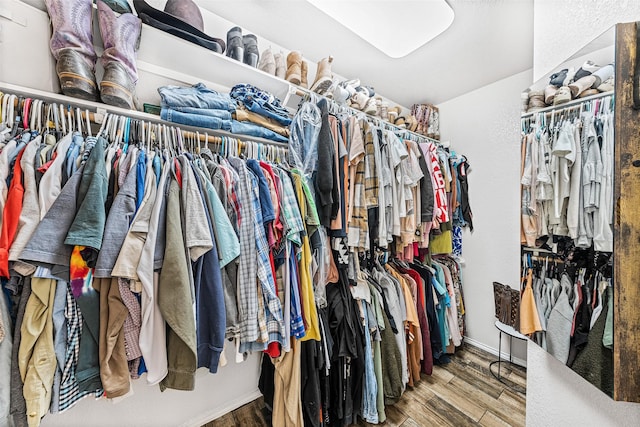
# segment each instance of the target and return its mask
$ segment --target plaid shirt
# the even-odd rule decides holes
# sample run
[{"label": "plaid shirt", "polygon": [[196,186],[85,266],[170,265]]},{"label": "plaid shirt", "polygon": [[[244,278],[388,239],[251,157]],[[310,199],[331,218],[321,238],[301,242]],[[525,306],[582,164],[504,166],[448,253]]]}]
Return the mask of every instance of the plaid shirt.
[{"label": "plaid shirt", "polygon": [[128,311],[123,327],[125,342],[125,350],[131,377],[136,380],[139,376],[138,369],[142,355],[139,345],[139,339],[142,319],[140,303],[130,288],[129,279],[122,278],[118,278],[118,284],[123,304],[127,307]]},{"label": "plaid shirt", "polygon": [[366,171],[371,168],[367,168],[367,162],[372,162],[375,158],[370,151],[373,146],[373,139],[369,137],[369,144],[364,145],[364,155],[359,147],[362,145],[356,143],[355,138],[362,139],[360,125],[356,122],[353,127],[354,134],[352,138],[350,158],[350,180],[349,184],[351,195],[351,205],[349,209],[348,226],[348,246],[357,250],[364,250],[368,248],[368,218],[366,193]]},{"label": "plaid shirt", "polygon": [[294,243],[299,248],[302,244],[300,233],[304,231],[304,225],[293,186],[290,178],[287,173],[279,169],[274,169],[279,175],[283,190],[281,193],[281,210],[284,221],[287,239]]},{"label": "plaid shirt", "polygon": [[376,132],[376,129],[366,122],[365,127],[365,191],[366,207],[368,208],[378,206],[378,197],[379,183],[377,171],[375,141],[373,132]]},{"label": "plaid shirt", "polygon": [[238,318],[240,326],[240,336],[241,346],[257,341],[259,337],[258,324],[258,308],[257,267],[255,260],[256,249],[255,226],[253,219],[256,215],[255,204],[251,201],[252,196],[251,181],[245,164],[240,158],[230,158],[229,162],[238,174],[238,194],[241,202],[240,211],[243,219],[239,226],[239,237],[241,248],[237,277]]},{"label": "plaid shirt", "polygon": [[268,335],[267,343],[276,342],[284,344],[284,330],[282,308],[281,303],[275,291],[275,280],[273,276],[269,255],[269,247],[265,232],[262,213],[259,198],[259,179],[253,172],[249,171],[252,193],[251,197],[253,204],[255,214],[254,218],[254,227],[256,246],[257,270],[260,287],[262,294],[265,307],[266,330]]}]

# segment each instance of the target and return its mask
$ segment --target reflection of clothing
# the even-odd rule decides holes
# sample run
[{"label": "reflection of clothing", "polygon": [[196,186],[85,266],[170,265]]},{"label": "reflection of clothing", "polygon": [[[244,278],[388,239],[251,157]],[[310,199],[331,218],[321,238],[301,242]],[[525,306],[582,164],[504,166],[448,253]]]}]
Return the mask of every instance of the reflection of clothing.
[{"label": "reflection of clothing", "polygon": [[538,314],[532,287],[532,270],[530,269],[527,274],[526,281],[526,286],[522,295],[520,310],[520,333],[527,335],[542,330],[542,328]]}]

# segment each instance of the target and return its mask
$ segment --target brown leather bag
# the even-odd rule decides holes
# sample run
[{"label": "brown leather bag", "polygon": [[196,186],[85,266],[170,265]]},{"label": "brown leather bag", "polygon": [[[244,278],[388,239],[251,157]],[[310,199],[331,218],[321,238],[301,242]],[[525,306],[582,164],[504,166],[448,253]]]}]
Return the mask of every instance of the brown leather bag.
[{"label": "brown leather bag", "polygon": [[517,330],[519,330],[519,322],[520,292],[517,290],[497,282],[493,282],[493,286],[495,309],[495,315],[498,320],[503,323],[513,327]]}]

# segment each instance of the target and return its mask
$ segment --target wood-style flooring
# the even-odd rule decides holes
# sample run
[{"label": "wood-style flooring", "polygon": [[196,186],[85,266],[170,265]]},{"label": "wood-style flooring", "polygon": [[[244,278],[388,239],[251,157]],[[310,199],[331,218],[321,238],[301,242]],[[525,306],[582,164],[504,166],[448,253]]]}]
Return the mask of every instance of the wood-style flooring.
[{"label": "wood-style flooring", "polygon": [[[503,426],[525,426],[525,406],[526,370],[518,367],[511,367],[504,363],[501,369],[501,374],[506,385],[496,380],[489,371],[489,365],[496,357],[470,345],[465,345],[451,357],[451,363],[434,367],[432,376],[422,375],[422,380],[414,388],[407,388],[400,401],[394,405],[386,407],[387,421],[381,425],[388,426],[415,427],[420,426],[482,426],[486,427]],[[268,427],[269,423],[265,421],[262,397],[207,424],[203,427],[261,426]],[[371,426],[362,421],[361,426]]]}]

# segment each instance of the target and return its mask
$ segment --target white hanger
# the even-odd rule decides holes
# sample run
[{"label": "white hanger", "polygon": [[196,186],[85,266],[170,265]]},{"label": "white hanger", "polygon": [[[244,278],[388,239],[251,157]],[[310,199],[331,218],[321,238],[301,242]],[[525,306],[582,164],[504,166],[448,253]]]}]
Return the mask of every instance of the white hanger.
[{"label": "white hanger", "polygon": [[67,120],[64,109],[64,106],[61,104],[58,105],[59,109],[59,118],[62,129],[63,134],[66,135],[67,133]]},{"label": "white hanger", "polygon": [[90,114],[88,109],[85,109],[85,117],[87,130],[88,136],[93,137],[91,127]]}]

